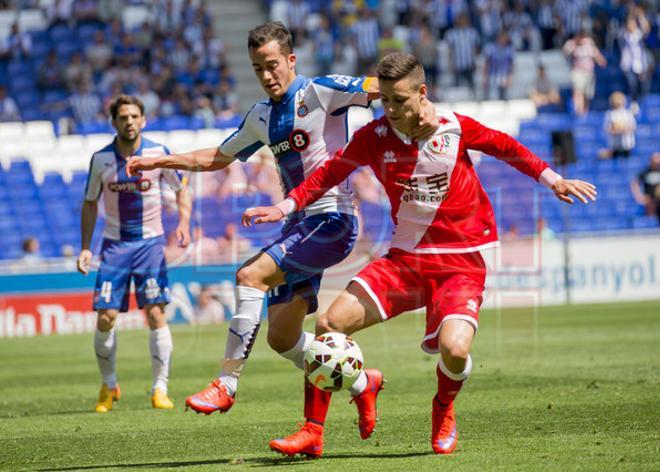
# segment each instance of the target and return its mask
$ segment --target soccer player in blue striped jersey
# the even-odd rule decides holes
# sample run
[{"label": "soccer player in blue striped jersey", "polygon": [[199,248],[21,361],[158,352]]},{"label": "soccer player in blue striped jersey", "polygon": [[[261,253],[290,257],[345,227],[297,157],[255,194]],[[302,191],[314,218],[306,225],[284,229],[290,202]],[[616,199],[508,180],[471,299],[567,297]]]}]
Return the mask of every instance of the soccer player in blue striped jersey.
[{"label": "soccer player in blue striped jersey", "polygon": [[[209,387],[189,397],[185,404],[199,413],[226,412],[233,405],[240,375],[257,335],[263,303],[268,293],[268,343],[278,353],[302,370],[304,352],[315,336],[302,330],[303,318],[317,309],[317,295],[324,270],[342,261],[351,251],[357,235],[357,218],[348,184],[344,182],[332,189],[314,205],[291,215],[283,229],[281,236],[243,264],[236,274],[236,309],[230,325],[222,371]],[[253,106],[237,130],[217,148],[130,162],[127,171],[131,174],[137,171],[161,168],[207,171],[222,169],[236,160],[244,161],[263,145],[268,145],[275,156],[284,194],[289,192],[345,145],[348,139],[347,113],[350,106],[364,106],[379,96],[378,79],[335,75],[307,78],[295,74],[296,57],[293,52],[290,34],[281,23],[271,21],[250,31],[248,41],[249,54],[255,74],[269,99]],[[365,376],[357,381],[352,390],[361,417],[375,417],[375,395],[360,396],[370,386],[378,392],[383,376],[379,373],[370,379]],[[437,127],[434,106],[428,102],[420,136],[432,134]],[[315,395],[316,389],[309,384],[305,395]],[[369,435],[374,427],[370,425],[365,435]]]},{"label": "soccer player in blue striped jersey", "polygon": [[92,155],[81,216],[82,248],[78,260],[78,271],[87,275],[92,255],[90,244],[97,217],[97,202],[102,196],[105,210],[105,222],[100,265],[96,282],[93,307],[98,313],[94,344],[95,351],[102,378],[102,387],[96,407],[96,412],[107,413],[120,395],[115,370],[116,336],[114,326],[118,313],[128,311],[131,277],[135,283],[138,307],[144,308],[150,330],[149,338],[153,377],[152,392],[152,407],[157,408],[173,408],[173,404],[167,393],[170,360],[173,347],[171,334],[165,318],[164,307],[170,300],[164,252],[164,242],[161,209],[163,181],[175,191],[179,214],[179,223],[176,232],[182,246],[188,246],[190,239],[189,225],[191,209],[191,200],[181,173],[174,170],[157,170],[146,172],[139,178],[129,178],[124,170],[129,159],[139,159],[169,153],[168,148],[141,137],[146,121],[143,104],[135,97],[121,95],[112,103],[110,110],[116,135],[112,143]]}]

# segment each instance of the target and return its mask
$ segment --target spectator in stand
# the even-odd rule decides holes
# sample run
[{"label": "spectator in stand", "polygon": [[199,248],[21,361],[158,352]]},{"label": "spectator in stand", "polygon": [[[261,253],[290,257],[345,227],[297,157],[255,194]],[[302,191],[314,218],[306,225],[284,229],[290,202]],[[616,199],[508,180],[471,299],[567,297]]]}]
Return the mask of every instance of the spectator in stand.
[{"label": "spectator in stand", "polygon": [[658,224],[660,224],[660,152],[655,152],[651,157],[649,167],[639,174],[638,179],[631,181],[631,191],[637,203],[645,207],[647,215],[651,216],[655,215],[658,220]]},{"label": "spectator in stand", "polygon": [[566,55],[571,61],[571,78],[573,90],[573,102],[575,113],[580,116],[588,113],[589,102],[593,96],[595,91],[595,75],[594,71],[596,63],[601,67],[605,67],[608,63],[589,35],[584,31],[577,34],[565,43],[563,50]]},{"label": "spectator in stand", "polygon": [[545,109],[549,110],[558,108],[561,104],[561,99],[558,88],[547,76],[545,68],[543,64],[539,64],[537,68],[537,76],[530,91],[530,98],[536,106],[539,112]]},{"label": "spectator in stand", "polygon": [[225,308],[216,296],[216,287],[212,285],[208,286],[203,286],[197,298],[195,309],[195,317],[191,320],[191,324],[199,324],[203,325],[214,324],[221,324],[224,322]]},{"label": "spectator in stand", "polygon": [[308,2],[300,0],[290,0],[287,9],[287,14],[286,23],[291,34],[294,44],[300,36],[305,37],[307,20],[311,12]]},{"label": "spectator in stand", "polygon": [[170,65],[174,68],[175,72],[180,72],[185,70],[190,60],[190,51],[187,44],[183,38],[180,37],[176,39],[174,49],[170,52],[169,57]]},{"label": "spectator in stand", "polygon": [[600,154],[600,158],[608,158],[629,157],[635,146],[635,135],[636,121],[633,113],[630,109],[626,108],[626,96],[621,92],[614,92],[610,97],[610,109],[605,113],[604,127],[609,139],[609,149],[602,150]]},{"label": "spectator in stand", "polygon": [[223,119],[231,119],[239,112],[239,106],[238,97],[227,80],[221,80],[219,83],[213,95],[213,106],[215,110],[216,118]]},{"label": "spectator in stand", "polygon": [[220,257],[219,248],[217,241],[210,237],[206,236],[201,226],[196,226],[193,231],[193,263],[196,265],[206,264],[210,263],[217,262]]},{"label": "spectator in stand", "polygon": [[252,245],[250,240],[240,235],[238,226],[234,223],[228,223],[225,227],[225,232],[217,238],[217,241],[220,258],[224,261],[231,262],[237,262],[240,258],[240,254],[244,253],[252,248]]},{"label": "spectator in stand", "polygon": [[479,28],[483,41],[488,42],[494,41],[497,35],[502,29],[502,14],[503,6],[501,0],[476,0],[475,5]]},{"label": "spectator in stand", "polygon": [[520,238],[520,234],[518,226],[515,224],[511,224],[509,227],[508,231],[505,232],[502,239],[505,241],[514,241],[519,239]]},{"label": "spectator in stand", "polygon": [[85,50],[85,56],[95,75],[99,75],[110,65],[113,55],[113,49],[106,41],[104,32],[99,30],[94,33],[92,43],[87,46]]},{"label": "spectator in stand", "polygon": [[154,92],[150,87],[150,83],[148,79],[144,78],[137,83],[137,91],[134,95],[143,103],[145,116],[149,119],[155,118],[159,113],[160,103],[160,99],[157,93]]},{"label": "spectator in stand", "polygon": [[536,22],[539,26],[539,30],[541,37],[542,45],[542,49],[545,50],[551,49],[555,47],[555,42],[558,32],[558,28],[560,21],[555,8],[555,4],[554,0],[540,0],[536,8]]},{"label": "spectator in stand", "polygon": [[106,120],[103,111],[101,98],[94,92],[91,83],[84,81],[78,84],[77,89],[69,98],[69,104],[74,118],[77,124],[87,124],[100,122]]},{"label": "spectator in stand", "polygon": [[557,0],[557,10],[561,17],[562,25],[561,23],[564,38],[569,38],[580,34],[586,26],[585,21],[588,15],[588,10],[589,6],[586,0]]},{"label": "spectator in stand", "polygon": [[8,61],[14,59],[29,59],[31,51],[32,44],[30,35],[21,31],[18,22],[12,24],[9,35],[0,44],[0,61]]},{"label": "spectator in stand", "polygon": [[73,8],[73,15],[78,25],[87,24],[97,25],[101,23],[98,12],[98,4],[97,0],[75,0]]},{"label": "spectator in stand", "polygon": [[51,50],[48,54],[44,62],[40,65],[38,70],[37,85],[42,92],[61,89],[65,87],[65,84],[63,80],[63,71],[58,61],[57,55],[55,51]]},{"label": "spectator in stand", "polygon": [[22,245],[22,251],[21,262],[28,265],[39,263],[42,259],[40,252],[40,244],[38,239],[31,236],[23,240]]},{"label": "spectator in stand", "polygon": [[211,100],[207,97],[202,95],[195,99],[195,109],[193,113],[194,117],[202,120],[204,128],[210,129],[215,127],[215,113],[213,109]]},{"label": "spectator in stand", "polygon": [[428,92],[432,101],[434,98],[439,70],[438,65],[439,54],[437,41],[427,23],[423,21],[417,30],[413,30],[412,47],[412,52],[419,60],[423,67],[429,88]]},{"label": "spectator in stand", "polygon": [[53,0],[55,1],[47,5],[44,9],[44,13],[49,29],[59,25],[68,25],[73,15],[73,0]]},{"label": "spectator in stand", "polygon": [[102,23],[109,23],[115,20],[120,19],[123,11],[125,7],[125,0],[98,0],[98,14],[99,18]]},{"label": "spectator in stand", "polygon": [[205,69],[217,70],[225,61],[225,49],[224,45],[220,39],[214,36],[212,25],[204,29],[201,42],[193,46],[193,53],[201,59],[201,66]]},{"label": "spectator in stand", "polygon": [[550,241],[556,239],[556,234],[552,229],[548,227],[545,218],[538,218],[536,226],[536,235],[544,241]]},{"label": "spectator in stand", "polygon": [[504,29],[509,33],[512,44],[516,50],[531,51],[538,51],[541,47],[541,42],[540,35],[530,16],[525,9],[525,3],[521,0],[516,0],[514,4],[513,10],[506,12],[503,17],[504,23]]},{"label": "spectator in stand", "polygon": [[136,45],[133,38],[133,34],[125,31],[121,36],[120,43],[114,47],[114,53],[115,57],[122,58],[124,64],[128,66],[132,66],[140,64],[142,57],[142,52]]},{"label": "spectator in stand", "polygon": [[468,85],[473,92],[475,91],[474,75],[476,64],[476,59],[480,45],[480,39],[476,30],[471,26],[469,18],[466,14],[460,14],[457,19],[455,26],[447,31],[445,38],[449,46],[450,67],[454,77],[454,86]]},{"label": "spectator in stand", "polygon": [[155,34],[154,30],[149,22],[150,21],[144,21],[141,25],[139,29],[132,33],[132,40],[135,47],[142,53],[149,50],[154,44]]},{"label": "spectator in stand", "polygon": [[370,69],[373,68],[378,58],[378,45],[380,38],[379,26],[377,20],[369,8],[362,8],[359,13],[359,17],[352,25],[350,29],[351,35],[357,54],[357,75],[366,75]]},{"label": "spectator in stand", "polygon": [[20,121],[21,118],[19,112],[18,108],[15,101],[11,97],[7,95],[7,91],[6,86],[0,85],[0,122]]},{"label": "spectator in stand", "polygon": [[67,89],[71,92],[73,92],[78,84],[83,82],[92,83],[93,77],[92,67],[87,62],[83,61],[83,57],[81,52],[76,51],[71,56],[68,63],[65,67],[64,72],[64,78]]},{"label": "spectator in stand", "polygon": [[335,41],[330,26],[329,18],[325,15],[321,14],[319,17],[319,23],[313,35],[314,56],[317,69],[317,75],[327,75],[331,73],[332,68],[335,58]]},{"label": "spectator in stand", "polygon": [[508,91],[511,85],[513,75],[514,53],[513,47],[510,43],[508,34],[503,31],[498,34],[496,43],[491,43],[487,45],[484,52],[485,60],[484,89],[484,97],[488,99],[508,100]]},{"label": "spectator in stand", "polygon": [[400,39],[395,37],[391,28],[384,28],[381,38],[378,43],[378,52],[379,58],[383,57],[388,54],[394,52],[403,52],[406,48],[406,44]]},{"label": "spectator in stand", "polygon": [[238,195],[243,194],[246,192],[248,185],[248,181],[246,172],[242,166],[238,165],[230,165],[215,173],[219,182],[217,193],[218,199],[222,200],[232,195]]},{"label": "spectator in stand", "polygon": [[630,14],[625,22],[625,26],[619,31],[618,38],[621,55],[620,66],[628,85],[628,89],[632,100],[632,108],[635,113],[639,110],[638,104],[645,93],[649,83],[651,69],[648,58],[644,42],[651,30],[650,25],[645,15],[645,13],[640,7],[634,6]]}]

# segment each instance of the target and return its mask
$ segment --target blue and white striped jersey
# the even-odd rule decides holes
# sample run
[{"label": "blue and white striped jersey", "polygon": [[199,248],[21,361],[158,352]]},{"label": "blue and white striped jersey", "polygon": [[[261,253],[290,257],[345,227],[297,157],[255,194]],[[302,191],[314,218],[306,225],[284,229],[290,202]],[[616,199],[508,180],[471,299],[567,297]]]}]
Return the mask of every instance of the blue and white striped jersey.
[{"label": "blue and white striped jersey", "polygon": [[[125,170],[126,160],[117,153],[114,142],[92,155],[85,191],[85,200],[96,201],[102,196],[105,210],[105,224],[103,237],[114,240],[132,241],[155,237],[163,234],[161,215],[162,181],[166,181],[175,192],[181,190],[184,185],[182,173],[169,169],[157,169],[143,172],[141,177],[127,177]],[[166,147],[142,137],[141,147],[135,152],[135,156],[153,157],[170,153]]]},{"label": "blue and white striped jersey", "polygon": [[[347,116],[349,107],[354,105],[366,107],[368,103],[367,91],[369,87],[368,79],[341,75],[331,75],[315,78],[297,77],[279,102],[268,100],[255,104],[236,131],[220,145],[220,152],[244,161],[263,145],[268,145],[275,156],[283,190],[285,194],[300,184],[313,172],[322,165],[348,142]],[[340,212],[355,215],[351,192],[346,181],[329,191],[314,204],[305,209],[305,216],[327,212]]]}]

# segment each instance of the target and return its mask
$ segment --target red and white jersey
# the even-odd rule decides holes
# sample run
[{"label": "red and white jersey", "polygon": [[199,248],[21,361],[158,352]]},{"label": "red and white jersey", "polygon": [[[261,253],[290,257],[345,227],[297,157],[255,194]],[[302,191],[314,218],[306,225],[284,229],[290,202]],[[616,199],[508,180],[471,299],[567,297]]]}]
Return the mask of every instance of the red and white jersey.
[{"label": "red and white jersey", "polygon": [[467,152],[468,148],[478,150],[503,160],[522,172],[537,180],[548,165],[511,136],[489,128],[468,117],[450,112],[442,112],[439,119],[440,125],[433,137],[426,141],[412,141],[392,127],[385,117],[371,122],[356,132],[347,147],[315,172],[302,184],[290,192],[290,196],[300,209],[314,201],[360,166],[370,166],[385,189],[390,201],[395,229],[390,246],[412,253],[462,253],[480,250],[498,245],[497,229],[493,210],[487,195],[479,180]]}]

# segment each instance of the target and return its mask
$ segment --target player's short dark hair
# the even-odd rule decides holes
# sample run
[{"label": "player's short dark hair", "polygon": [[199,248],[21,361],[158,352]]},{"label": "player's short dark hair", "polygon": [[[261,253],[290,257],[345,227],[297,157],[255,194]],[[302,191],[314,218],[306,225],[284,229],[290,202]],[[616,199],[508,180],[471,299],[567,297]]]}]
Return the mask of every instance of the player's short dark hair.
[{"label": "player's short dark hair", "polygon": [[291,54],[293,51],[293,44],[291,34],[284,24],[278,21],[264,23],[258,26],[249,31],[248,38],[248,48],[258,48],[271,41],[277,41],[283,54]]},{"label": "player's short dark hair", "polygon": [[414,55],[400,52],[395,52],[387,55],[378,62],[377,69],[377,75],[380,80],[400,80],[407,77],[411,77],[411,84],[413,88],[417,88],[425,82],[425,75],[423,67],[419,61]]},{"label": "player's short dark hair", "polygon": [[115,99],[110,106],[110,114],[113,120],[116,119],[119,108],[124,105],[135,105],[140,109],[141,115],[144,115],[144,111],[145,111],[143,102],[137,97],[128,95],[122,94]]}]

